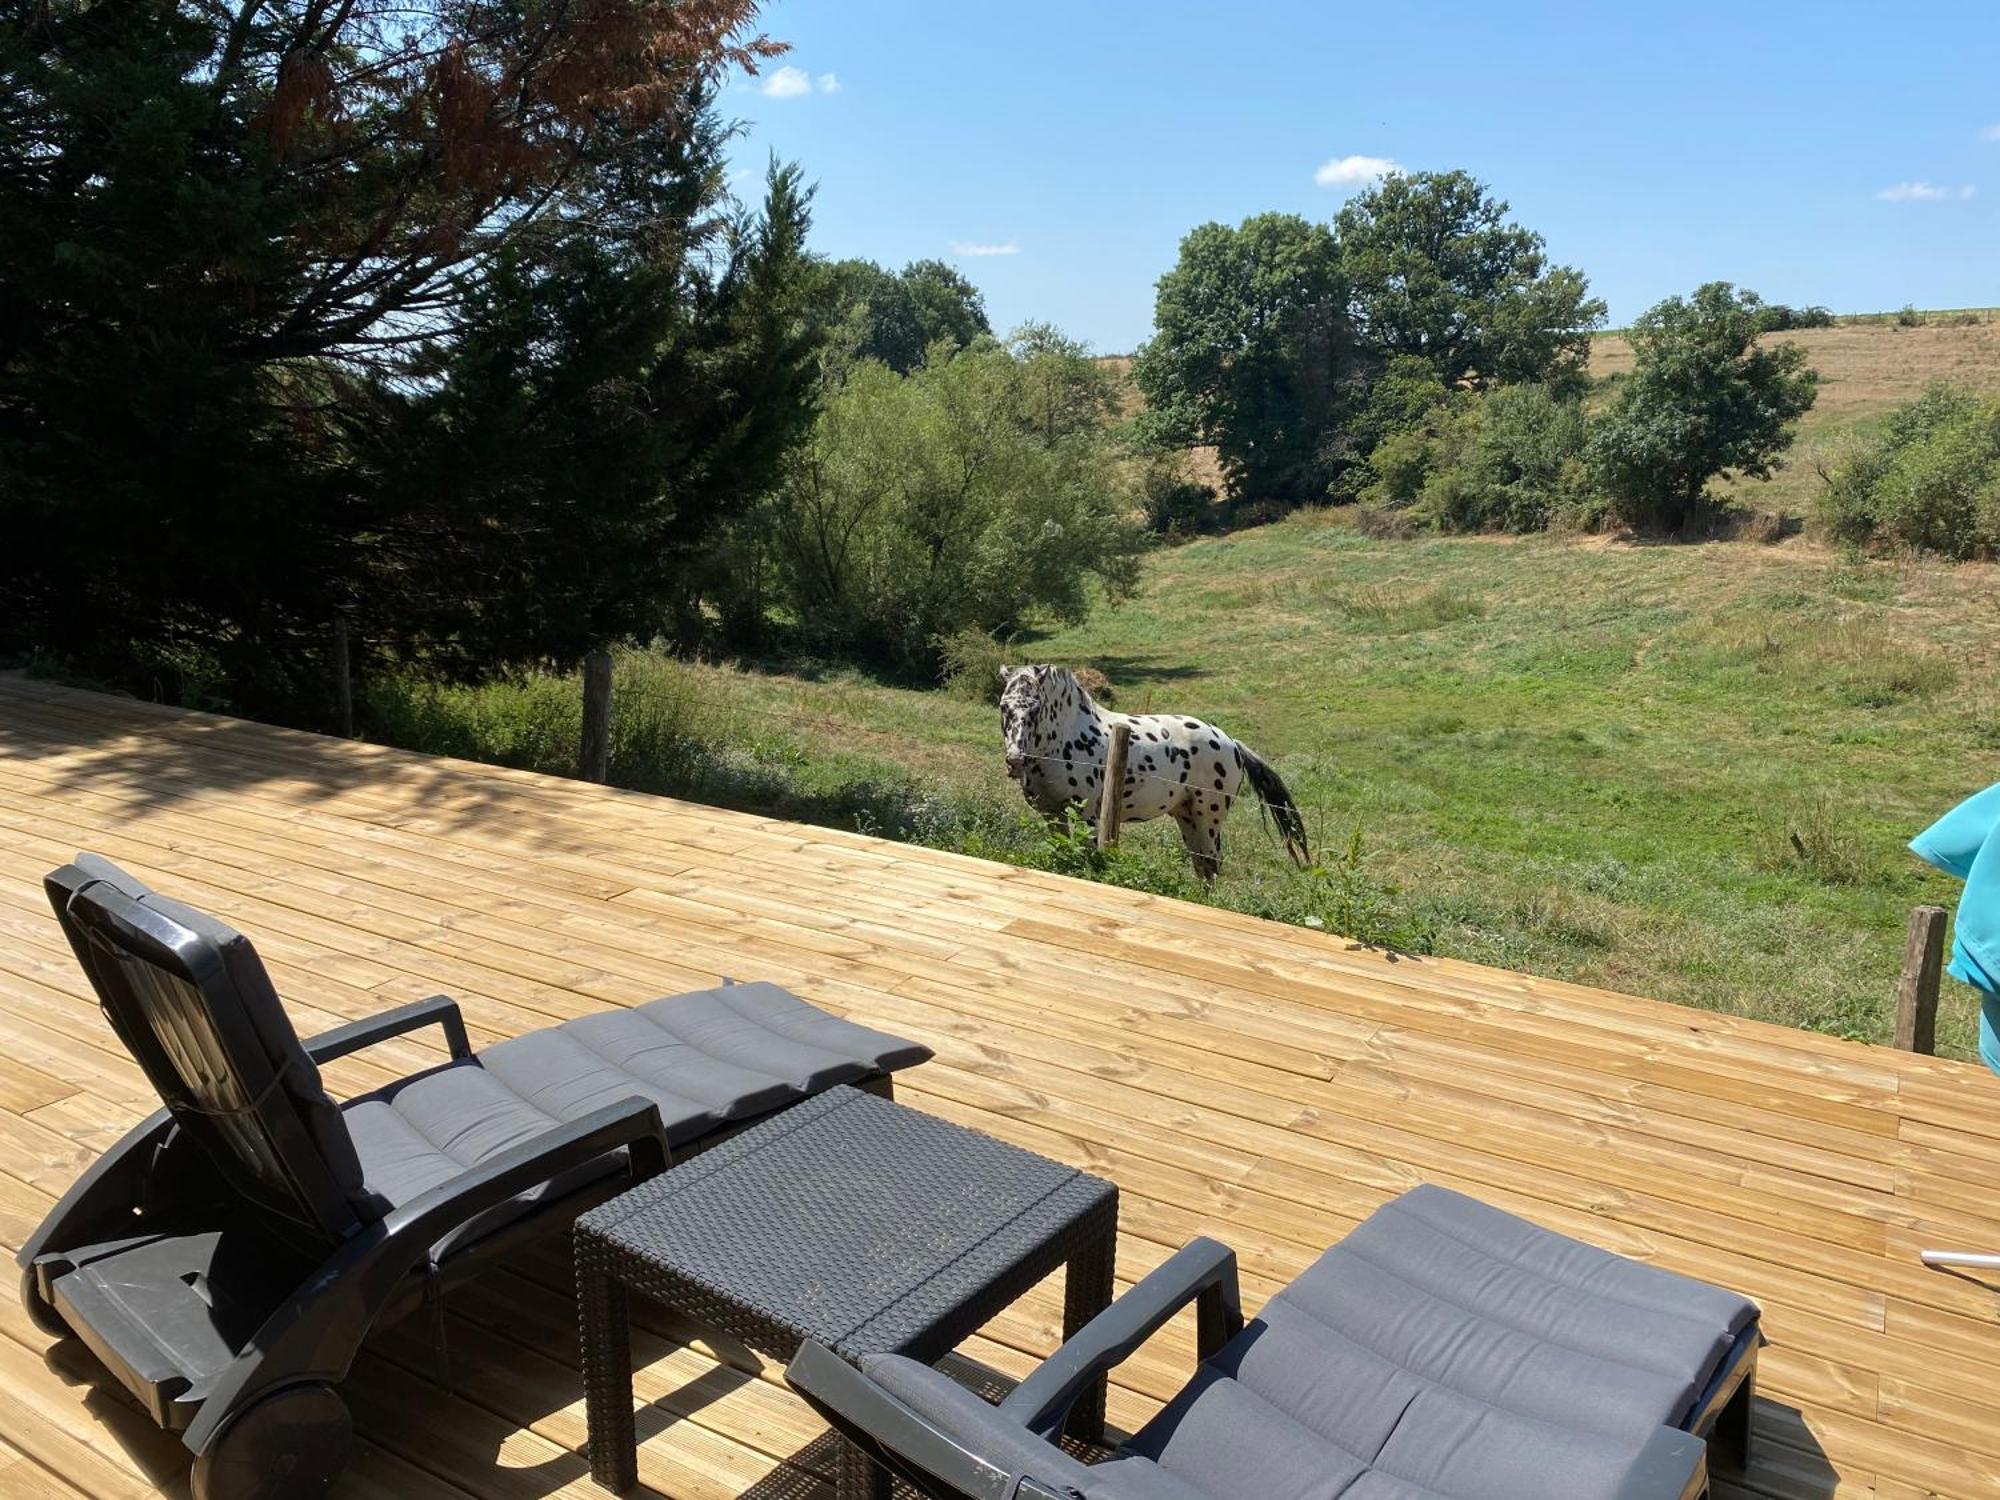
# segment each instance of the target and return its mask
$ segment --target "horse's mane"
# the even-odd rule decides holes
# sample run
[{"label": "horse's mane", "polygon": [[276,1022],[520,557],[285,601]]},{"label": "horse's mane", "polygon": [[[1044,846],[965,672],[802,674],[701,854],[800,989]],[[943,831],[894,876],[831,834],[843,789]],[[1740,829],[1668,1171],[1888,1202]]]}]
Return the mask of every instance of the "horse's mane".
[{"label": "horse's mane", "polygon": [[1051,688],[1067,687],[1074,690],[1080,704],[1089,707],[1095,707],[1095,701],[1070,668],[1055,664],[1044,663],[1033,665],[1023,669],[1032,675],[1038,701],[1044,698]]}]

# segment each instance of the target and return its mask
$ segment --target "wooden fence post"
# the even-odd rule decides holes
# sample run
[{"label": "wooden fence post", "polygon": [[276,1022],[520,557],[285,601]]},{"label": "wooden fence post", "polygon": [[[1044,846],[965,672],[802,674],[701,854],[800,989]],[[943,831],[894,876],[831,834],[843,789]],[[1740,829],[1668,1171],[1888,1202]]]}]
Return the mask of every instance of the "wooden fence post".
[{"label": "wooden fence post", "polygon": [[1122,793],[1129,748],[1129,726],[1121,721],[1112,726],[1104,767],[1096,835],[1097,848],[1104,851],[1115,846],[1120,830],[1122,815]]},{"label": "wooden fence post", "polygon": [[588,654],[584,661],[581,741],[579,759],[581,777],[602,785],[608,778],[612,701],[612,659],[608,651],[598,650]]},{"label": "wooden fence post", "polygon": [[341,737],[353,739],[355,731],[352,686],[349,626],[345,615],[338,615],[333,622],[332,646],[337,728]]},{"label": "wooden fence post", "polygon": [[1940,986],[1946,917],[1944,908],[1924,904],[1912,910],[1907,931],[1906,954],[1897,993],[1894,1045],[1901,1049],[1923,1054],[1934,1053],[1936,1013]]}]

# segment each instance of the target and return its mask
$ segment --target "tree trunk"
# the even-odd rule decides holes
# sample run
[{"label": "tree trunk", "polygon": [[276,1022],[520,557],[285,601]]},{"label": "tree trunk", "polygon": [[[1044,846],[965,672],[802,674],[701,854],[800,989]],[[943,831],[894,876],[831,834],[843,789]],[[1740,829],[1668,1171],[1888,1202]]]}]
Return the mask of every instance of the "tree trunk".
[{"label": "tree trunk", "polygon": [[612,704],[612,659],[608,651],[600,649],[586,655],[583,673],[583,711],[578,773],[587,781],[604,784],[608,776]]},{"label": "tree trunk", "polygon": [[334,621],[332,635],[332,653],[337,733],[344,738],[353,738],[355,733],[349,626],[345,616],[339,616]]}]

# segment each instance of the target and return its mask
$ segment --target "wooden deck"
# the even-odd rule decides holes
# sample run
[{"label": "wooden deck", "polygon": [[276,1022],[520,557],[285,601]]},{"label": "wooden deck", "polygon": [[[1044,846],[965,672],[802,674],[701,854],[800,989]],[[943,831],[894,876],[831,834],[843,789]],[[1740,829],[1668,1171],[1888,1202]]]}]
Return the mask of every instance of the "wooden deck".
[{"label": "wooden deck", "polygon": [[[1123,1187],[1122,1285],[1198,1232],[1238,1246],[1252,1308],[1386,1197],[1422,1180],[1443,1182],[1612,1249],[1728,1284],[1762,1301],[1769,1333],[1754,1473],[1720,1494],[1896,1500],[2000,1494],[2000,1291],[1916,1263],[1921,1244],[2000,1247],[2000,1084],[1981,1070],[1459,963],[1388,958],[1312,932],[902,845],[0,678],[0,1239],[14,1247],[89,1159],[152,1105],[142,1079],[107,1032],[44,905],[37,878],[81,846],[101,851],[254,935],[305,1034],[441,989],[459,996],[478,1041],[718,978],[771,977],[833,1009],[931,1043],[939,1056],[902,1082],[905,1101],[1113,1177]],[[475,1285],[452,1306],[453,1394],[435,1387],[423,1331],[405,1326],[381,1336],[348,1387],[363,1443],[342,1494],[445,1500],[592,1496],[562,1266],[543,1258]],[[640,1349],[642,1480],[658,1496],[817,1500],[827,1494],[824,1433],[778,1379],[741,1350],[711,1351],[662,1317]],[[28,1326],[10,1275],[0,1279],[0,1496],[185,1494],[186,1455],[90,1378],[89,1356]],[[1056,1342],[1060,1298],[1045,1287],[965,1348],[971,1359],[1017,1375]],[[1179,1327],[1123,1370],[1112,1420],[1136,1426],[1185,1369],[1189,1331]],[[434,1055],[407,1041],[334,1070],[336,1089],[355,1089]]]}]

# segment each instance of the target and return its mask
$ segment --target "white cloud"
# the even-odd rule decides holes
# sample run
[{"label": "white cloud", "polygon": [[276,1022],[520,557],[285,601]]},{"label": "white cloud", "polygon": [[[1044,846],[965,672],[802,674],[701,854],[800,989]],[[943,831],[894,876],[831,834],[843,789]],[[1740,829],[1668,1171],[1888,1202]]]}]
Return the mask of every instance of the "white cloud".
[{"label": "white cloud", "polygon": [[813,90],[813,78],[804,70],[790,64],[779,68],[766,79],[761,88],[761,93],[767,97],[777,99],[793,98],[810,94]]},{"label": "white cloud", "polygon": [[823,94],[832,94],[840,92],[842,86],[836,73],[828,72],[819,75],[817,80],[819,91]]},{"label": "white cloud", "polygon": [[1954,189],[1919,180],[1893,184],[1878,191],[1874,196],[1879,200],[1887,202],[1925,202],[1942,201],[1949,198],[1968,199],[1975,195],[1977,187],[1968,183]]},{"label": "white cloud", "polygon": [[1980,138],[1985,141],[1995,143],[2000,143],[2000,123],[1995,123],[1984,128],[1980,133]]},{"label": "white cloud", "polygon": [[1350,155],[1328,160],[1315,171],[1315,181],[1320,187],[1362,186],[1403,171],[1401,164],[1391,158],[1363,155]]},{"label": "white cloud", "polygon": [[976,243],[953,240],[948,245],[955,257],[987,257],[1016,255],[1021,252],[1018,242],[1011,240],[998,243]]}]

